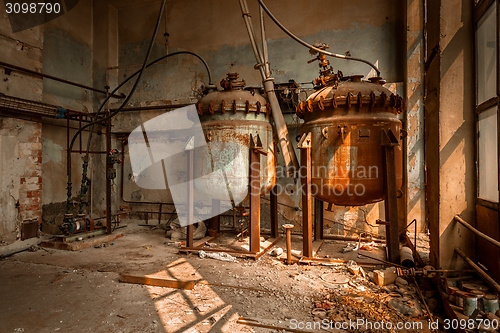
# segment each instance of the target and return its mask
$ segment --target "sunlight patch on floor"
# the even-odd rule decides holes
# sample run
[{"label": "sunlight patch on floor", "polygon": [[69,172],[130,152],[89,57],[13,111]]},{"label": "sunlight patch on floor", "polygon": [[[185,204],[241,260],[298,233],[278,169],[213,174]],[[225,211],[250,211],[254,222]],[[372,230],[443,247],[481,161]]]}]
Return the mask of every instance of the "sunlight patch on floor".
[{"label": "sunlight patch on floor", "polygon": [[[228,304],[209,286],[202,284],[197,284],[193,290],[187,290],[148,286],[146,287],[155,305],[158,314],[167,333],[208,333],[215,325],[219,325],[217,331],[224,333],[229,333],[234,332],[234,323],[240,315],[232,310],[232,305]],[[166,269],[147,276],[151,277],[158,277],[188,281],[198,281],[203,280],[203,276],[188,262],[184,258],[180,258],[166,266]]]}]

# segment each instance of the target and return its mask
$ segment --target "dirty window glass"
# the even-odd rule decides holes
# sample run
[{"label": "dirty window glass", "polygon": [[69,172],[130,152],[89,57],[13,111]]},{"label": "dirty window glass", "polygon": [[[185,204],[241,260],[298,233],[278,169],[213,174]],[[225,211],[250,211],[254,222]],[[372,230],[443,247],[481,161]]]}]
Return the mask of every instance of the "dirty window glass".
[{"label": "dirty window glass", "polygon": [[493,3],[492,5],[478,23],[476,34],[476,41],[477,77],[477,103],[478,105],[486,101],[491,98],[496,96],[496,88],[497,90],[496,79],[497,65],[496,60],[497,56],[496,51],[496,3]]},{"label": "dirty window glass", "polygon": [[486,200],[494,202],[498,202],[499,198],[498,185],[498,161],[497,138],[497,110],[495,106],[479,114],[478,132],[479,182],[479,197]]}]

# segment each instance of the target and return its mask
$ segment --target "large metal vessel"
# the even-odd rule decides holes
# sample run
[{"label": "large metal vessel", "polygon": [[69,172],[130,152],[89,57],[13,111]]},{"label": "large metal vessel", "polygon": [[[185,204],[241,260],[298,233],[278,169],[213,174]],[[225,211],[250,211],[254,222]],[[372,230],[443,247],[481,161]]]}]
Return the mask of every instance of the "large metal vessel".
[{"label": "large metal vessel", "polygon": [[[215,199],[227,199],[226,193],[228,192],[231,200],[236,204],[244,200],[249,192],[249,175],[250,165],[249,160],[250,134],[255,139],[259,137],[262,143],[262,150],[267,151],[267,156],[261,154],[260,161],[260,188],[262,194],[269,192],[276,182],[276,166],[275,149],[273,141],[273,129],[269,122],[270,112],[270,107],[265,98],[259,93],[258,89],[244,90],[245,84],[244,80],[238,80],[238,73],[229,73],[226,79],[221,80],[222,91],[212,91],[202,98],[197,105],[197,109],[208,146],[208,154],[200,154],[195,156],[195,188]],[[199,176],[209,174],[215,171],[222,172],[224,181],[214,181],[215,178]]]},{"label": "large metal vessel", "polygon": [[393,134],[398,142],[395,148],[396,184],[399,189],[402,184],[401,122],[397,116],[404,104],[403,99],[382,86],[380,77],[370,78],[369,82],[360,80],[363,76],[342,77],[341,71],[334,75],[330,68],[321,72],[321,77],[315,81],[318,86],[318,90],[297,106],[296,114],[305,121],[301,128],[301,133],[311,133],[312,195],[320,200],[342,206],[359,206],[383,200],[385,196],[383,132]]}]

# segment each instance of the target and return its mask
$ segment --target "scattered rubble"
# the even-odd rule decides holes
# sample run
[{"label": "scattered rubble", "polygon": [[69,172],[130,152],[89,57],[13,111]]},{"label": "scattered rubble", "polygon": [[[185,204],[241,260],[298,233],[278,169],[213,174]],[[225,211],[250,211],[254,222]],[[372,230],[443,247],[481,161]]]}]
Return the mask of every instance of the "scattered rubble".
[{"label": "scattered rubble", "polygon": [[220,252],[217,253],[213,252],[206,252],[202,250],[200,250],[198,254],[200,258],[204,259],[205,258],[210,258],[222,261],[235,262],[237,262],[237,259],[229,254],[228,253]]},{"label": "scattered rubble", "polygon": [[[427,319],[420,303],[415,287],[402,278],[397,276],[395,268],[389,268],[372,272],[364,273],[363,268],[351,259],[345,266],[337,266],[335,273],[323,274],[322,278],[329,289],[329,293],[321,300],[315,302],[310,314],[318,321],[325,319],[335,322],[354,321],[362,320],[366,322],[392,322],[395,328],[396,323],[410,321],[421,322],[425,332],[428,327]],[[347,329],[346,332],[375,332],[380,333],[397,331],[386,327],[388,329],[367,330],[359,329]],[[334,275],[341,283],[334,283]],[[410,333],[420,330],[404,330]]]},{"label": "scattered rubble", "polygon": [[280,247],[276,247],[278,248],[274,248],[270,253],[271,256],[277,257],[284,253],[284,250]]},{"label": "scattered rubble", "polygon": [[374,282],[379,286],[385,286],[391,284],[393,284],[396,280],[398,276],[397,277],[397,272],[395,267],[390,267],[384,270],[377,270],[373,271],[374,275]]}]

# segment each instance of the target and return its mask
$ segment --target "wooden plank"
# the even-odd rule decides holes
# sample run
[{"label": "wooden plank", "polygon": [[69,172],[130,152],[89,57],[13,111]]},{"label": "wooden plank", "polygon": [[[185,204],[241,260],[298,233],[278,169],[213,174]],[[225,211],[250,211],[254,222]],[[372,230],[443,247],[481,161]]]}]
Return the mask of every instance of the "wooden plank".
[{"label": "wooden plank", "polygon": [[146,285],[153,286],[165,287],[179,289],[190,290],[194,289],[195,283],[194,281],[186,281],[174,280],[163,278],[153,277],[145,275],[138,276],[136,275],[121,274],[119,281],[121,282]]},{"label": "wooden plank", "polygon": [[[113,241],[116,239],[125,236],[122,234],[114,234],[108,235],[104,234],[104,235],[91,238],[85,239],[81,241],[65,242],[57,241],[45,241],[40,244],[41,247],[55,249],[60,250],[77,251],[83,249],[92,247],[96,245],[104,243]],[[107,230],[103,228],[104,232]]]}]

